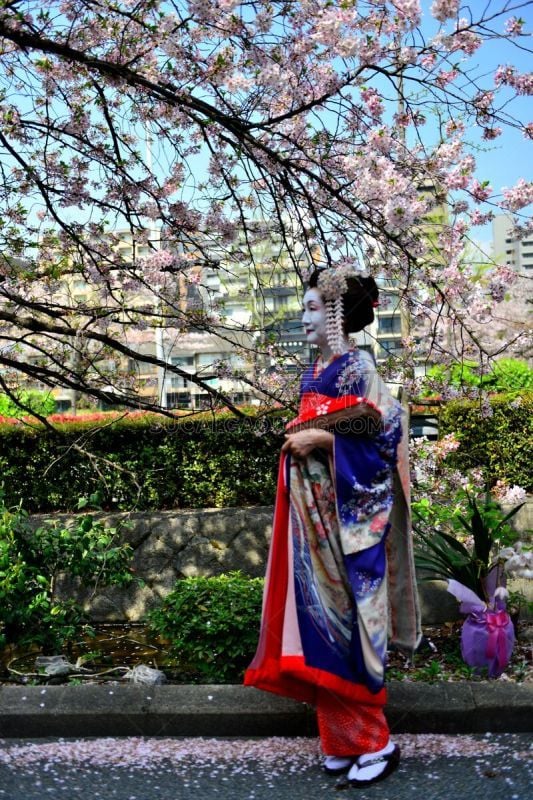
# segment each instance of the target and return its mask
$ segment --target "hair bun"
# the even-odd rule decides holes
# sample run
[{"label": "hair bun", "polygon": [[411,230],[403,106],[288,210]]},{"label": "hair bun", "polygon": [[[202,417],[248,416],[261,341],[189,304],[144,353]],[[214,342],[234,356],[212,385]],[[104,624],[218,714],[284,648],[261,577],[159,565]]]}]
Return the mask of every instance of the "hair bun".
[{"label": "hair bun", "polygon": [[[355,333],[363,329],[374,321],[374,309],[378,304],[379,290],[373,277],[354,274],[345,274],[347,290],[342,296],[344,315],[344,325],[346,333]],[[315,269],[308,281],[309,288],[318,288],[318,278],[327,270],[321,269]]]}]

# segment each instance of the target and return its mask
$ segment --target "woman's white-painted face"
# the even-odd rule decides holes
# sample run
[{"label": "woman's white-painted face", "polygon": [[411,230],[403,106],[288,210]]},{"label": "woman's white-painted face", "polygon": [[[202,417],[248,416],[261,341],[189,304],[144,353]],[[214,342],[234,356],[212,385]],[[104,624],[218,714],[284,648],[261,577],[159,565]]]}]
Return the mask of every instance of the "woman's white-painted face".
[{"label": "woman's white-painted face", "polygon": [[303,307],[302,322],[307,340],[311,344],[315,345],[321,348],[327,344],[326,325],[326,307],[319,291],[315,288],[310,288],[305,294],[303,300]]}]

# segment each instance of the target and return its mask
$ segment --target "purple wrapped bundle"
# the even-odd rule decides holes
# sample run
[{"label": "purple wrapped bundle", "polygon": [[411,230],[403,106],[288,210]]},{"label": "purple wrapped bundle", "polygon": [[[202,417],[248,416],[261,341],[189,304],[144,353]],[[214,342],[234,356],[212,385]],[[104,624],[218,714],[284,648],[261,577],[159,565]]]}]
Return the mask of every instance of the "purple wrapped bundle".
[{"label": "purple wrapped bundle", "polygon": [[508,613],[504,610],[496,611],[480,610],[469,614],[462,627],[461,638],[461,651],[464,662],[473,667],[488,667],[489,677],[494,678],[502,674],[511,657],[515,640],[514,628]]}]

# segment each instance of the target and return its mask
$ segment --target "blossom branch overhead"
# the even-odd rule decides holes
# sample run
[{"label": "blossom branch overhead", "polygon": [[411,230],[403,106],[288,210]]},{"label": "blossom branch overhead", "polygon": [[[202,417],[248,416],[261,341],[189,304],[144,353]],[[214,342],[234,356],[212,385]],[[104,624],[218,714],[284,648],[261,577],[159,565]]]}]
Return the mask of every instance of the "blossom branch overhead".
[{"label": "blossom branch overhead", "polygon": [[[264,239],[279,237],[294,273],[316,263],[331,267],[355,260],[400,282],[405,307],[422,311],[437,300],[445,316],[461,327],[472,346],[488,355],[498,350],[477,334],[476,319],[485,320],[502,301],[513,279],[497,264],[482,274],[464,264],[468,239],[499,210],[513,215],[522,233],[529,231],[526,212],[533,199],[533,184],[524,179],[509,188],[495,189],[476,171],[475,148],[494,140],[509,126],[532,138],[531,121],[519,118],[516,101],[532,92],[533,80],[511,61],[528,49],[527,2],[498,0],[462,6],[457,0],[436,0],[423,11],[420,0],[368,0],[279,2],[226,0],[0,0],[0,216],[2,329],[8,340],[13,310],[47,305],[50,316],[96,340],[105,325],[106,345],[161,324],[180,332],[195,324],[226,336],[218,310],[210,307],[203,271],[214,267],[229,274],[246,264],[259,290],[267,279],[258,252]],[[83,305],[65,296],[59,303],[53,289],[78,276],[91,288]],[[496,39],[506,44],[506,61],[489,72],[476,59]],[[205,308],[190,310],[183,298],[190,286],[196,286]],[[447,210],[429,227],[428,215],[438,204]],[[117,231],[126,231],[135,246],[126,252]],[[27,341],[37,344],[39,332],[27,327]],[[475,310],[467,320],[465,301]],[[149,299],[132,304],[133,295]]]}]

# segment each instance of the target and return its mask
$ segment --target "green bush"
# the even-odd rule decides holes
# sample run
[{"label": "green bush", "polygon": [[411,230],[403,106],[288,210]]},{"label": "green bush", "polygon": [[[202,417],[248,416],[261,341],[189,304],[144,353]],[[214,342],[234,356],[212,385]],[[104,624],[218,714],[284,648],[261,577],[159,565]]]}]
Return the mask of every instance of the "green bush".
[{"label": "green bush", "polygon": [[509,484],[518,484],[530,492],[533,486],[530,447],[533,430],[533,394],[524,392],[519,396],[513,395],[498,395],[491,397],[489,413],[481,405],[479,401],[456,401],[447,403],[441,408],[439,416],[439,432],[441,436],[453,432],[460,441],[459,450],[447,456],[447,464],[463,471],[482,466],[492,485],[498,480],[506,479]]},{"label": "green bush", "polygon": [[518,359],[507,358],[503,358],[496,361],[490,376],[492,382],[490,385],[494,391],[514,392],[517,391],[533,391],[533,369],[530,368],[527,363]]},{"label": "green bush", "polygon": [[170,655],[176,659],[180,669],[190,680],[200,683],[229,683],[241,681],[245,669],[253,657],[258,638],[264,580],[260,578],[251,578],[239,572],[233,572],[213,577],[191,577],[177,581],[174,591],[165,598],[159,607],[149,614],[149,624],[151,631],[169,642],[168,647]]},{"label": "green bush", "polygon": [[35,390],[21,390],[9,396],[4,393],[0,393],[0,417],[15,418],[21,418],[27,415],[32,411],[43,416],[54,414],[56,403],[50,392],[42,392]]},{"label": "green bush", "polygon": [[41,646],[45,652],[60,650],[84,630],[89,630],[82,608],[74,600],[59,600],[56,595],[57,580],[64,574],[79,577],[84,586],[95,589],[97,585],[126,584],[133,579],[129,567],[133,552],[130,546],[118,542],[118,530],[107,528],[88,514],[78,517],[72,525],[65,527],[60,524],[42,526],[34,530],[29,524],[26,512],[19,508],[9,510],[0,496],[0,645],[13,644],[21,645],[36,644]]},{"label": "green bush", "polygon": [[40,426],[0,425],[0,467],[7,504],[14,505],[22,501],[28,512],[73,511],[81,495],[99,492],[104,509],[146,510],[170,508],[190,508],[269,504],[273,502],[283,420],[279,416],[260,421],[254,414],[242,420],[227,413],[217,415],[205,414],[173,420],[150,415],[130,416],[115,420],[57,423],[55,433]]},{"label": "green bush", "polygon": [[526,362],[519,359],[509,358],[503,358],[493,362],[491,369],[487,372],[479,373],[479,362],[466,360],[447,365],[435,365],[428,370],[427,374],[428,394],[434,394],[436,387],[440,386],[466,387],[464,386],[480,387],[492,392],[516,392],[533,390],[533,371]]}]

